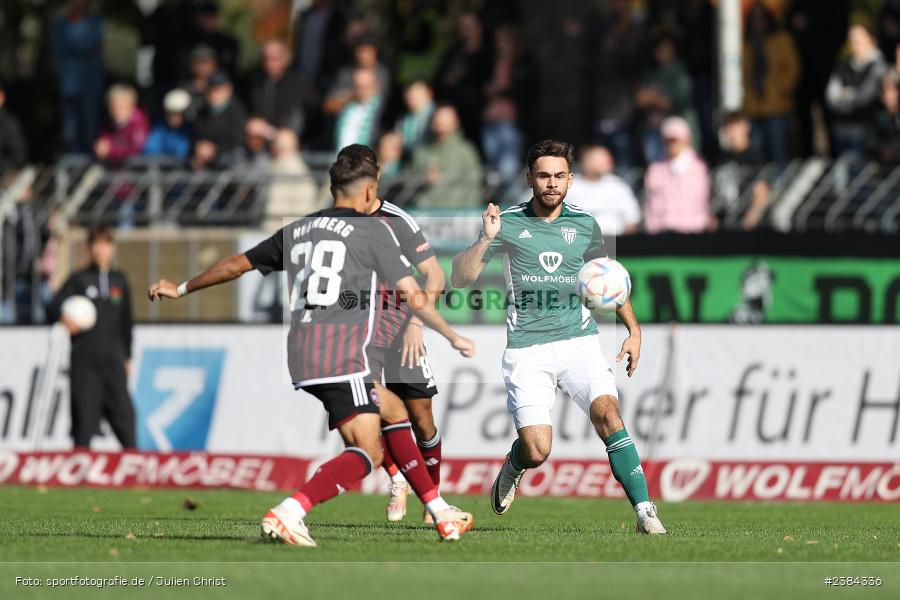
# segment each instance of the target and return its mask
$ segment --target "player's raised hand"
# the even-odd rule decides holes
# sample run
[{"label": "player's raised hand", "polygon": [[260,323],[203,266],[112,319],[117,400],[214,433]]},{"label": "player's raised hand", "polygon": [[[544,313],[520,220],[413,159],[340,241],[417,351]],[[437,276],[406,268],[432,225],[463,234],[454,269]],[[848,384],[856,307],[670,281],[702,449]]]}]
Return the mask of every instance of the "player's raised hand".
[{"label": "player's raised hand", "polygon": [[494,239],[499,232],[501,227],[500,208],[492,203],[491,202],[482,214],[483,223],[482,232],[483,236],[490,240]]},{"label": "player's raised hand", "polygon": [[628,357],[626,370],[628,377],[632,376],[637,367],[640,355],[640,346],[641,344],[640,337],[630,335],[624,341],[621,349],[616,358],[616,362],[620,362],[627,354]]},{"label": "player's raised hand", "polygon": [[401,357],[401,364],[413,369],[419,365],[420,358],[425,355],[425,348],[424,344],[422,326],[417,323],[409,323],[403,335]]},{"label": "player's raised hand", "polygon": [[460,352],[462,356],[470,358],[476,355],[476,349],[474,341],[459,335],[456,335],[451,342],[452,347]]},{"label": "player's raised hand", "polygon": [[151,302],[158,301],[164,298],[178,299],[179,296],[176,284],[165,279],[160,279],[158,282],[150,286],[148,290],[148,297]]}]

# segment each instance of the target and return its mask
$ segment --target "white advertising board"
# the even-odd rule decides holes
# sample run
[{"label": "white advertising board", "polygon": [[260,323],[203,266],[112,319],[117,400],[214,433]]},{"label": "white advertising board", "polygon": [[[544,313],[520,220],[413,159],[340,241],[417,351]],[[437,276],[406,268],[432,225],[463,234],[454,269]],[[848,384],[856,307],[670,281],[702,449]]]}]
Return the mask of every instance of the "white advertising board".
[{"label": "white advertising board", "polygon": [[[633,379],[626,378],[623,365],[615,365],[625,423],[645,457],[666,460],[696,457],[715,460],[894,461],[900,454],[900,327],[785,327],[677,326],[671,346],[669,326],[645,326],[640,366]],[[278,454],[313,458],[333,453],[340,445],[336,435],[327,431],[324,412],[317,401],[284,382],[282,326],[137,326],[131,385],[139,417],[139,442],[142,449]],[[498,365],[506,341],[503,329],[485,326],[460,328],[479,345],[478,357],[465,360],[429,333],[429,352],[440,390],[434,404],[447,458],[503,457],[514,434]],[[0,328],[0,448],[27,450],[36,374],[47,354],[48,330],[43,328]],[[554,411],[554,458],[588,459],[605,458],[604,448],[578,407],[561,397]],[[51,414],[50,433],[44,449],[68,449],[68,383],[63,375]],[[96,439],[95,450],[116,449],[116,443],[109,434]],[[611,361],[618,349],[604,336],[607,357]],[[618,327],[618,344],[625,331]]]}]

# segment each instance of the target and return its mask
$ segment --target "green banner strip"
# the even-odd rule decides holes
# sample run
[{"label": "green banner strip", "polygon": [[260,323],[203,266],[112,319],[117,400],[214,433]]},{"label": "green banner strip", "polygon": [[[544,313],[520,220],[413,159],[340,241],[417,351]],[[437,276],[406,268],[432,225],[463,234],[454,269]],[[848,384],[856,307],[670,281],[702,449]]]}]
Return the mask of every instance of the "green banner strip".
[{"label": "green banner strip", "polygon": [[[633,285],[632,301],[639,320],[643,322],[770,323],[892,323],[900,322],[900,258],[794,258],[767,256],[673,257],[619,257],[631,274]],[[492,299],[506,295],[501,260],[493,260],[486,267],[478,282],[471,288],[446,295],[440,307],[447,320],[457,324],[504,323],[505,309]],[[452,256],[442,256],[441,263],[447,273],[451,272]]]}]

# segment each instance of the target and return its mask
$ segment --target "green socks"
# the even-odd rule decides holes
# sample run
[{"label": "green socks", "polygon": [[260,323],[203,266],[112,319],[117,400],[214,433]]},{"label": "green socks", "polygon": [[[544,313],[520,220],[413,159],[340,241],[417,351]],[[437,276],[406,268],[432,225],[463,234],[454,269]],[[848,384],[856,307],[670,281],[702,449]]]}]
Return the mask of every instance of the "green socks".
[{"label": "green socks", "polygon": [[[639,503],[649,501],[649,495],[646,481],[637,451],[627,431],[623,428],[604,440],[610,463],[612,472],[616,480],[622,485],[631,504],[635,506]],[[512,449],[516,450],[515,442]]]},{"label": "green socks", "polygon": [[[615,478],[623,487],[630,502],[634,506],[644,502],[649,502],[649,495],[645,477],[639,456],[633,442],[624,427],[604,440],[610,463],[612,472]],[[517,438],[513,441],[509,456],[512,467],[518,471],[526,470],[519,456],[521,441]]]},{"label": "green socks", "polygon": [[518,454],[520,446],[520,440],[517,438],[512,444],[510,452],[510,462],[513,468],[518,471],[523,471],[526,467],[523,466]]}]

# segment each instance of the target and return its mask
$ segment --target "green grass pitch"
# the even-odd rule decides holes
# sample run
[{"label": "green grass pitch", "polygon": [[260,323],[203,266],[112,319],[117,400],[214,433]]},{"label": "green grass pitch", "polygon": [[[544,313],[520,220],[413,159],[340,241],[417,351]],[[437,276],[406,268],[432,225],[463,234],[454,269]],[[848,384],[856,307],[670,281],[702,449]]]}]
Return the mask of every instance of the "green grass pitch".
[{"label": "green grass pitch", "polygon": [[[440,544],[433,530],[421,526],[421,505],[412,499],[407,520],[397,525],[384,521],[384,498],[349,494],[318,507],[308,520],[319,549],[295,548],[258,542],[258,519],[284,494],[230,491],[47,489],[0,487],[0,598],[375,598],[413,595],[423,598],[629,598],[741,598],[900,597],[900,509],[894,504],[766,504],[698,502],[660,505],[661,517],[672,533],[658,539],[633,534],[634,516],[626,502],[582,499],[519,499],[506,517],[496,517],[484,497],[457,497],[449,499],[475,515],[476,527],[457,544]],[[117,576],[149,580],[145,587],[70,587],[50,589],[46,578]],[[155,577],[225,577],[226,587],[163,587]],[[881,587],[825,587],[824,577],[881,577]],[[16,585],[16,577],[36,577],[45,582],[41,587]],[[188,496],[197,501],[196,510],[186,510],[183,502]]]}]

